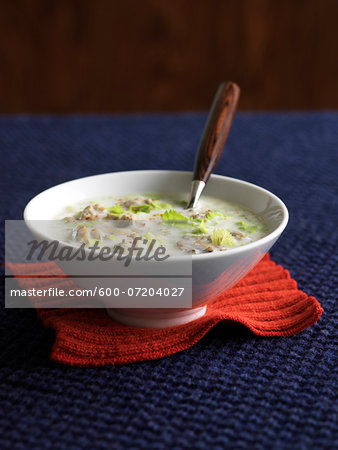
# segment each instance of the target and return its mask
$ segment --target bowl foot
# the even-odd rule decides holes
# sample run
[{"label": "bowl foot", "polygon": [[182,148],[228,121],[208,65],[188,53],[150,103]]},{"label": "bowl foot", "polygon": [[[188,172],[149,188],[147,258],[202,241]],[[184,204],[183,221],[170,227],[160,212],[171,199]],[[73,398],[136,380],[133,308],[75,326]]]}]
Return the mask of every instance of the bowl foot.
[{"label": "bowl foot", "polygon": [[188,323],[192,321],[196,320],[204,315],[206,311],[206,306],[189,309],[181,311],[175,311],[171,312],[158,310],[154,312],[146,309],[140,310],[114,309],[107,308],[108,315],[114,320],[123,324],[131,326],[147,328],[156,328],[158,329],[171,327]]}]

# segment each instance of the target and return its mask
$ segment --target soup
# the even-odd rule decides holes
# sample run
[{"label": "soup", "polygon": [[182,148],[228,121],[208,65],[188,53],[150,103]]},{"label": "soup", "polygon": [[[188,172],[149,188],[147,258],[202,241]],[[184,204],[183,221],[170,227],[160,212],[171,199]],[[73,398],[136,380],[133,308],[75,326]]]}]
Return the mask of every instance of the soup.
[{"label": "soup", "polygon": [[186,201],[184,195],[150,194],[109,197],[82,202],[68,207],[57,215],[57,236],[60,240],[68,242],[73,245],[91,247],[96,245],[114,248],[118,246],[126,250],[137,237],[141,245],[146,245],[164,246],[170,254],[196,254],[218,252],[224,251],[251,243],[267,235],[269,231],[265,223],[259,216],[237,204],[204,195],[195,209],[185,209]]}]

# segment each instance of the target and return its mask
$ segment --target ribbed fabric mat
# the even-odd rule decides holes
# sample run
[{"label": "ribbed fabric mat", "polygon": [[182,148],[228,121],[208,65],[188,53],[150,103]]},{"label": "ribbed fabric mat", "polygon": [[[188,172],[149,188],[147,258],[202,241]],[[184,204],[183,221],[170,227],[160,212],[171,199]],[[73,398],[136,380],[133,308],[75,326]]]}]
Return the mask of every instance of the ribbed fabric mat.
[{"label": "ribbed fabric mat", "polygon": [[[219,450],[223,449],[256,450],[292,450],[337,449],[338,332],[337,321],[338,276],[338,177],[338,113],[239,113],[235,117],[225,151],[217,164],[216,173],[245,180],[266,188],[280,197],[290,210],[290,223],[272,250],[271,258],[290,271],[301,289],[317,298],[325,310],[317,324],[294,336],[266,338],[255,335],[245,328],[224,321],[212,328],[205,337],[188,349],[164,358],[133,364],[79,367],[50,362],[50,350],[55,341],[55,332],[44,327],[33,310],[2,308],[0,324],[0,405],[3,412],[0,418],[0,448],[9,450],[38,449],[116,449],[163,450],[174,449]],[[191,170],[202,131],[207,117],[205,113],[126,116],[9,116],[0,118],[1,177],[0,202],[2,219],[19,219],[27,202],[35,195],[53,185],[79,177],[120,170],[153,169]],[[5,296],[4,278],[0,284],[1,298]],[[0,260],[4,263],[4,251],[0,247]]]},{"label": "ribbed fabric mat", "polygon": [[[199,319],[187,324],[165,329],[149,329],[125,326],[110,319],[104,309],[39,309],[38,313],[44,325],[55,330],[56,338],[51,353],[51,359],[60,363],[82,366],[100,366],[108,364],[121,364],[161,358],[186,349],[198,342],[214,325],[221,321],[234,321],[242,324],[259,336],[288,336],[296,334],[317,322],[323,311],[318,301],[298,289],[296,281],[291,278],[289,272],[274,262],[266,255],[260,263],[234,287],[216,298],[209,301],[205,315]],[[23,274],[27,274],[27,265],[8,264],[22,288],[30,289],[30,278],[19,278]],[[62,278],[57,280],[60,288],[69,288],[69,280]],[[51,274],[55,263],[44,263]],[[34,276],[34,264],[28,270]],[[41,275],[41,263],[36,271]],[[61,274],[56,265],[55,274]],[[44,287],[42,277],[40,289]]]}]

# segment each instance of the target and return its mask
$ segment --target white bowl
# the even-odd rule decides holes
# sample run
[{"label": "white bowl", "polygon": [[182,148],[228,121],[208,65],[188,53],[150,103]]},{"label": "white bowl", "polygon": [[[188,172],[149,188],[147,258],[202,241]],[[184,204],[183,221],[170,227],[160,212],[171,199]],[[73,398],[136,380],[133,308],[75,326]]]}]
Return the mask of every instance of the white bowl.
[{"label": "white bowl", "polygon": [[[269,234],[261,239],[249,244],[222,252],[209,253],[190,256],[184,255],[178,257],[192,259],[193,287],[192,309],[131,309],[127,308],[115,309],[108,309],[108,313],[112,318],[128,325],[158,328],[169,327],[189,322],[200,317],[205,313],[208,301],[233,286],[252,269],[269,250],[284,230],[288,221],[288,210],[280,199],[269,191],[248,182],[218,175],[212,175],[204,191],[206,195],[241,204],[263,218],[270,230]],[[34,234],[50,241],[54,237],[42,233],[34,224],[35,220],[51,220],[65,207],[79,202],[102,197],[147,192],[189,193],[192,177],[190,172],[157,170],[129,171],[103,174],[74,180],[56,186],[44,191],[32,199],[25,208],[24,218],[28,226]],[[66,266],[61,268],[68,274],[70,269]],[[80,286],[85,281],[78,278],[77,282]]]}]

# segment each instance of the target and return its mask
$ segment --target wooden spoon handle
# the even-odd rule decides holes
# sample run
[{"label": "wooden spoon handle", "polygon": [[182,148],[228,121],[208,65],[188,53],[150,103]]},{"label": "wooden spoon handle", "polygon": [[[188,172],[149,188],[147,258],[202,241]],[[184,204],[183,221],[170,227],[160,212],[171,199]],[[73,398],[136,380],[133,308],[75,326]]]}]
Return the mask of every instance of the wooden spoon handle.
[{"label": "wooden spoon handle", "polygon": [[229,133],[232,121],[239,97],[240,89],[238,85],[233,82],[224,82],[219,87],[212,105],[199,146],[195,162],[193,180],[199,180],[207,182],[219,159],[223,150],[227,138]]}]

